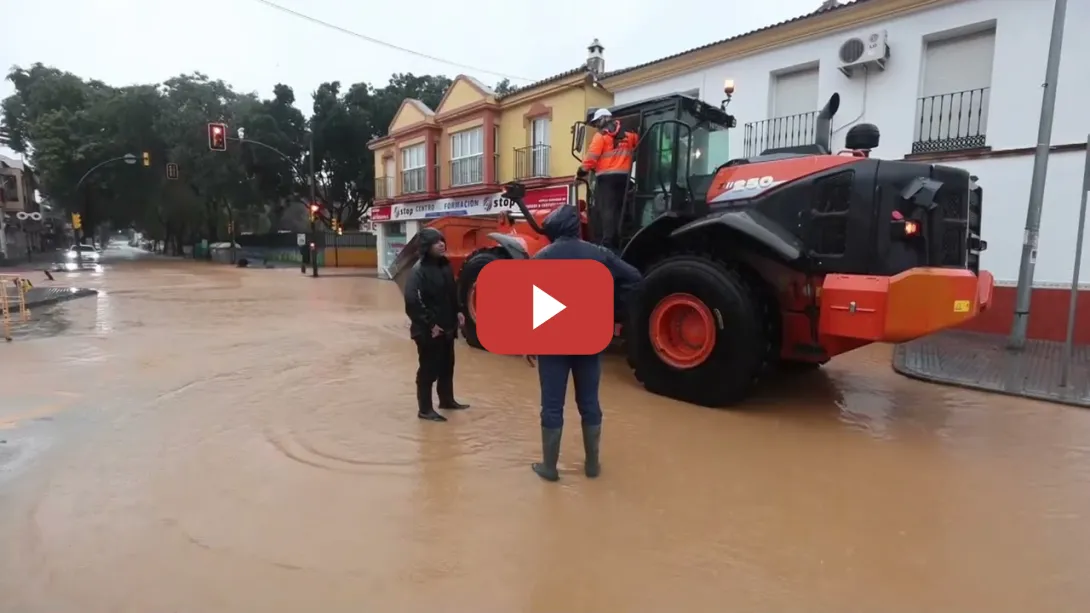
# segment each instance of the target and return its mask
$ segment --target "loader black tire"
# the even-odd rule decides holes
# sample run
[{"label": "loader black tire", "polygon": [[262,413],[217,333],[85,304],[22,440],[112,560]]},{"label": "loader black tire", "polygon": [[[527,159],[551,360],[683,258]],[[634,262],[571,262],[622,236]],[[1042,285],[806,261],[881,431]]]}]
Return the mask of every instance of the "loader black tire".
[{"label": "loader black tire", "polygon": [[[634,368],[636,377],[650,392],[701,406],[720,408],[735,405],[746,398],[759,377],[767,359],[769,342],[763,309],[754,290],[738,272],[725,263],[699,255],[681,255],[666,258],[651,269],[632,299],[626,338],[629,362]],[[675,294],[688,294],[708,308],[714,330],[714,344],[706,358],[698,364],[682,368],[667,362],[652,337],[652,315],[663,300]]]},{"label": "loader black tire", "polygon": [[511,259],[506,250],[501,247],[490,247],[480,249],[471,254],[464,263],[458,279],[458,300],[466,315],[466,323],[462,330],[463,335],[470,346],[479,349],[484,349],[478,338],[476,322],[471,312],[470,303],[472,291],[481,271],[487,264],[500,259]]}]

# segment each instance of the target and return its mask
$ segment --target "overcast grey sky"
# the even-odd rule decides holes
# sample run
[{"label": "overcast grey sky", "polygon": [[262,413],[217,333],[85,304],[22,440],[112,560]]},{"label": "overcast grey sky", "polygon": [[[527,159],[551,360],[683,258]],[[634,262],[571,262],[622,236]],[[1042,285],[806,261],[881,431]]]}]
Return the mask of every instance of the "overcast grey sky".
[{"label": "overcast grey sky", "polygon": [[[268,95],[277,81],[293,86],[303,112],[309,114],[309,94],[322,81],[385,83],[392,72],[470,74],[492,85],[502,76],[452,66],[385,47],[292,16],[251,0],[3,0],[4,31],[0,38],[0,64],[3,68],[40,62],[116,85],[161,81],[176,74],[198,70],[231,83],[236,89]],[[448,60],[515,77],[539,79],[570,69],[584,61],[587,44],[597,36],[605,47],[607,70],[641,63],[813,11],[821,0],[734,1],[716,0],[635,0],[596,3],[585,0],[396,0],[271,0],[277,4],[362,34]],[[11,94],[12,86],[5,80],[0,87],[0,98]]]}]

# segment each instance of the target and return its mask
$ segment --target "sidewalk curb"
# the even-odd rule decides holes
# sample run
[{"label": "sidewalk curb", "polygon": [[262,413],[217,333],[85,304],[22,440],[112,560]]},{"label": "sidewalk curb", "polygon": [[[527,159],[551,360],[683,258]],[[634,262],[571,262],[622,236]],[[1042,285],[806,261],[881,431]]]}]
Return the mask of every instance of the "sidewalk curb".
[{"label": "sidewalk curb", "polygon": [[1065,388],[1058,385],[1059,379],[1061,344],[1051,341],[1030,340],[1023,352],[1013,353],[1007,351],[1003,342],[985,334],[959,331],[946,331],[897,345],[893,351],[892,369],[900,375],[924,382],[1014,397],[1019,397],[1081,408],[1090,408],[1090,395],[1086,385],[1087,349],[1082,347],[1076,348],[1075,360],[1072,365],[1073,379],[1082,383],[1076,388]]}]

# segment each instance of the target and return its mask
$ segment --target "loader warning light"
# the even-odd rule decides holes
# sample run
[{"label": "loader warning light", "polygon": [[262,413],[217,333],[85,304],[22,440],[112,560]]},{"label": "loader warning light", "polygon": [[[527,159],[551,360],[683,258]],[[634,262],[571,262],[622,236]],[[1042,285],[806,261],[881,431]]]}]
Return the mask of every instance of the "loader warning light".
[{"label": "loader warning light", "polygon": [[894,239],[909,239],[917,237],[920,233],[920,225],[918,221],[910,220],[905,219],[902,213],[895,210],[892,214],[892,235]]}]

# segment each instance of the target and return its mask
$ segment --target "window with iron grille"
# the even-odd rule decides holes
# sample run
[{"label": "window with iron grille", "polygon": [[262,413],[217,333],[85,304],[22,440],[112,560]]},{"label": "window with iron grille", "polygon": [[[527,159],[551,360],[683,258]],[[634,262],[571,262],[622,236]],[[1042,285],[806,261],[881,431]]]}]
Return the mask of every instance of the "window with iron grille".
[{"label": "window with iron grille", "polygon": [[771,75],[771,81],[768,119],[747,123],[744,127],[744,148],[746,157],[760,155],[764,150],[813,144],[816,140],[815,129],[819,103],[819,67],[811,65],[804,68],[787,69]]},{"label": "window with iron grille", "polygon": [[483,127],[478,127],[451,134],[451,186],[455,187],[483,183]]},{"label": "window with iron grille", "polygon": [[993,65],[995,34],[994,26],[990,28],[956,36],[937,36],[925,41],[921,95],[916,101],[914,135],[912,153],[917,154],[983,148],[986,143],[986,133],[990,96],[990,83]]},{"label": "window with iron grille", "polygon": [[401,194],[421,193],[426,191],[426,157],[424,144],[410,146],[402,149]]}]

